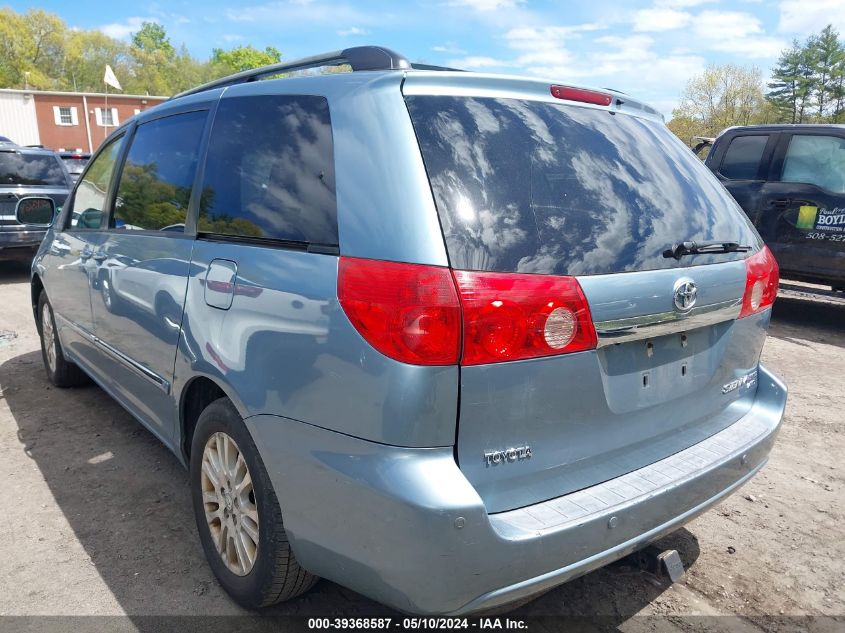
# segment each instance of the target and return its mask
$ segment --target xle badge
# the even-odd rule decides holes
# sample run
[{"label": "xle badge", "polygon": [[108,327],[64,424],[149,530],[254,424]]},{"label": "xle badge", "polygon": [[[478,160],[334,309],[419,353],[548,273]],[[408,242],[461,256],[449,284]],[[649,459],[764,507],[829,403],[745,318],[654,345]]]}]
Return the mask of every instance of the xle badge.
[{"label": "xle badge", "polygon": [[485,464],[487,467],[501,464],[508,463],[530,459],[532,455],[532,451],[530,446],[524,445],[525,446],[513,447],[504,450],[492,451],[488,451],[484,453]]}]

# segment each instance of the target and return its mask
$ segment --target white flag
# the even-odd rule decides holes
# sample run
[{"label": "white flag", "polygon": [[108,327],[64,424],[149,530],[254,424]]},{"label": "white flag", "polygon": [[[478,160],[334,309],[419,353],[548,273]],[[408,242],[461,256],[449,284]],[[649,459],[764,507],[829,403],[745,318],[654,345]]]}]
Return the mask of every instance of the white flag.
[{"label": "white flag", "polygon": [[103,79],[104,83],[118,90],[122,90],[122,88],[112,69],[110,65],[106,65],[105,70],[104,78]]}]

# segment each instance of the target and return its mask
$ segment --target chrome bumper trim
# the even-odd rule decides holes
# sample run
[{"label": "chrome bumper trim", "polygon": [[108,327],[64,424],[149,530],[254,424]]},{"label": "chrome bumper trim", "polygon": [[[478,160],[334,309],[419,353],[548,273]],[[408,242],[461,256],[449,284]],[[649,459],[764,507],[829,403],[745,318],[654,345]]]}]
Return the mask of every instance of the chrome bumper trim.
[{"label": "chrome bumper trim", "polygon": [[677,333],[736,319],[741,312],[742,298],[696,307],[686,313],[670,311],[645,315],[629,318],[598,322],[594,323],[598,339],[598,347],[661,336],[668,334]]}]

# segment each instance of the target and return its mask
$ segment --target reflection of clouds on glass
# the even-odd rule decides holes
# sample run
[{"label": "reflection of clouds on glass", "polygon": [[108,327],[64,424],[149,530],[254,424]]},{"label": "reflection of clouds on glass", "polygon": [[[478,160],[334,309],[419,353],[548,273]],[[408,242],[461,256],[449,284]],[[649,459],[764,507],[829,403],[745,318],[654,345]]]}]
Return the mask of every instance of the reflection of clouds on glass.
[{"label": "reflection of clouds on glass", "polygon": [[7,152],[1,152],[0,157],[0,185],[14,184],[31,185],[50,185],[67,186],[62,168],[57,159],[53,155],[37,154],[27,154]]},{"label": "reflection of clouds on glass", "polygon": [[293,96],[262,96],[223,100],[218,112],[209,152],[206,185],[214,191],[204,208],[201,220],[228,232],[236,232],[236,221],[247,222],[264,237],[307,241],[332,244],[337,242],[336,207],[332,139],[327,102],[323,97]]},{"label": "reflection of clouds on glass", "polygon": [[469,223],[476,219],[476,215],[473,206],[467,197],[460,194],[457,199],[456,210],[458,215],[464,222]]},{"label": "reflection of clouds on glass", "polygon": [[[661,257],[663,250],[680,240],[728,239],[748,243],[757,242],[749,222],[705,166],[659,122],[601,110],[512,99],[419,96],[407,99],[431,180],[452,263],[458,267],[564,274],[590,274],[683,266],[735,259],[743,255],[701,255],[679,262]],[[476,215],[467,214],[467,199]]]}]

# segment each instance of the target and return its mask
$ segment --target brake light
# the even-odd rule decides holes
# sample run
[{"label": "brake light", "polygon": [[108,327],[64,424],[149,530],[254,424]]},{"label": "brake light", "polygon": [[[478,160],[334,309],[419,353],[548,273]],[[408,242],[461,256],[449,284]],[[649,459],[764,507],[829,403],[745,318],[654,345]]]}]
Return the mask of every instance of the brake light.
[{"label": "brake light", "polygon": [[338,296],[341,306],[355,328],[375,349],[395,360],[418,365],[448,365],[457,363],[459,356],[461,315],[456,289],[449,268],[369,260],[343,257],[339,261],[338,282]]},{"label": "brake light", "polygon": [[596,105],[609,106],[612,101],[612,96],[606,93],[585,89],[566,86],[552,85],[550,89],[552,96],[556,98],[592,104]]},{"label": "brake light", "polygon": [[779,279],[779,269],[774,257],[766,246],[761,250],[745,260],[746,270],[746,286],[739,318],[749,316],[758,312],[773,304],[777,295]]},{"label": "brake light", "polygon": [[462,365],[473,365],[548,356],[596,348],[596,335],[587,301],[577,280],[573,277],[467,271],[453,271],[461,302],[463,318],[463,340]]}]

